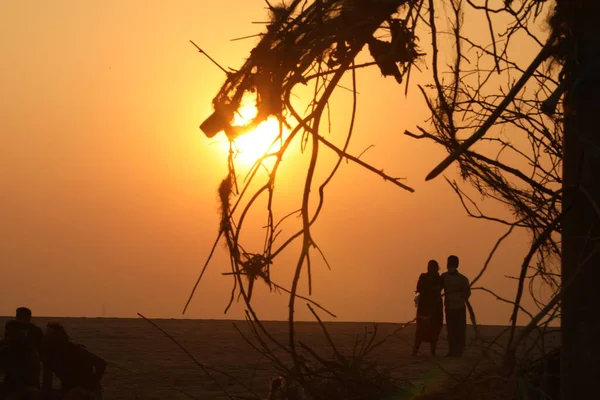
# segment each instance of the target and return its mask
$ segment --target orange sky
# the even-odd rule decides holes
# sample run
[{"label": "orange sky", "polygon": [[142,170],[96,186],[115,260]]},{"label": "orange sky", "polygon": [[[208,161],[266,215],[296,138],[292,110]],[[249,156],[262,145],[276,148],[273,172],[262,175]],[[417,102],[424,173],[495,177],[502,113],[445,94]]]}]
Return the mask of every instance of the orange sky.
[{"label": "orange sky", "polygon": [[[263,0],[243,0],[230,7],[216,7],[214,1],[151,2],[142,0],[90,2],[65,1],[39,2],[0,2],[0,89],[0,265],[4,268],[0,282],[0,315],[12,314],[17,306],[28,305],[36,315],[135,317],[136,311],[151,317],[178,317],[218,230],[217,185],[227,172],[224,148],[215,141],[206,139],[197,126],[211,113],[211,102],[225,75],[197,53],[188,40],[194,40],[225,66],[240,66],[255,40],[232,42],[228,39],[256,33],[260,27],[250,23],[266,19]],[[314,234],[332,266],[331,272],[322,263],[314,267],[314,299],[332,310],[342,320],[379,321],[406,321],[414,316],[413,296],[416,279],[431,257],[445,266],[446,255],[457,254],[461,259],[461,271],[471,278],[477,273],[504,227],[467,218],[460,204],[442,178],[426,183],[423,176],[445,155],[438,147],[404,137],[401,132],[423,124],[427,114],[415,86],[406,99],[403,88],[374,68],[358,72],[359,113],[351,150],[355,155],[371,144],[376,145],[363,157],[394,176],[404,176],[417,193],[407,193],[356,166],[344,163],[327,192],[326,204]],[[231,279],[220,274],[228,270],[225,248],[221,246],[185,317],[194,318],[242,318],[242,304],[235,305],[226,317],[223,312],[230,295]],[[510,298],[516,290],[504,276],[515,275],[526,252],[527,236],[521,231],[506,242],[481,283]],[[473,299],[480,323],[507,323],[510,309],[487,294],[475,293]],[[255,299],[259,314],[265,319],[284,319],[287,315],[287,297],[269,293],[261,283]],[[345,129],[351,93],[339,90],[332,108],[337,129]],[[282,283],[292,267],[296,254],[288,254],[274,268]],[[287,170],[287,184],[291,189],[303,174]],[[452,178],[457,170],[453,165],[446,174]],[[302,306],[298,318],[309,318]],[[288,206],[298,208],[291,196]]]}]

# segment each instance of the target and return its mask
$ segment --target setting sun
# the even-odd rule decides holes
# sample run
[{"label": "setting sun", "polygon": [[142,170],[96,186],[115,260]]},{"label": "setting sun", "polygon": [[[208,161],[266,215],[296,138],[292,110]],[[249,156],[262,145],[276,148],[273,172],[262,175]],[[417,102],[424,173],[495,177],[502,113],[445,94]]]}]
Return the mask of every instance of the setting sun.
[{"label": "setting sun", "polygon": [[[233,148],[235,161],[249,167],[253,165],[258,159],[266,153],[275,151],[279,149],[279,144],[275,142],[280,133],[280,123],[275,117],[271,117],[248,132],[241,135],[233,140]],[[242,126],[251,122],[257,113],[254,103],[251,99],[247,99],[236,113],[233,122],[233,126]],[[225,151],[229,151],[229,141],[225,135],[219,141]]]},{"label": "setting sun", "polygon": [[236,153],[235,160],[247,165],[255,162],[269,150],[277,150],[278,144],[273,145],[279,134],[279,124],[278,120],[274,118],[270,118],[257,126],[254,130],[239,137],[234,140],[234,150]]}]

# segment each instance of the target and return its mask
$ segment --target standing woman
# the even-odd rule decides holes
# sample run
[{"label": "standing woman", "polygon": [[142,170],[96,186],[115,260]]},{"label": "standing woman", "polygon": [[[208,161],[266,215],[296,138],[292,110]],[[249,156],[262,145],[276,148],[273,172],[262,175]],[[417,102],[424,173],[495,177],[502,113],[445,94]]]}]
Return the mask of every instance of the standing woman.
[{"label": "standing woman", "polygon": [[420,275],[417,285],[417,291],[419,294],[417,309],[417,325],[413,352],[413,356],[417,355],[420,346],[422,342],[429,342],[431,346],[431,354],[434,356],[439,335],[443,325],[443,306],[441,292],[443,288],[443,281],[439,273],[439,266],[436,260],[430,260],[428,263],[427,272]]}]

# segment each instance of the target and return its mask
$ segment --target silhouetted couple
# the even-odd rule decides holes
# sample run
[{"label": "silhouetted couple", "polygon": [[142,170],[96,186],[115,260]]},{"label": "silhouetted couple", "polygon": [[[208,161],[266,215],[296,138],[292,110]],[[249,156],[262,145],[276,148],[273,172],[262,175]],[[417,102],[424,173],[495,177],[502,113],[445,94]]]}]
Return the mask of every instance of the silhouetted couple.
[{"label": "silhouetted couple", "polygon": [[[416,290],[419,294],[417,306],[417,325],[413,355],[417,355],[421,342],[430,342],[432,355],[435,355],[437,343],[443,324],[444,307],[445,309],[449,351],[446,357],[460,357],[464,352],[466,345],[466,303],[471,294],[469,282],[465,276],[458,272],[459,260],[457,256],[452,255],[447,258],[447,271],[440,276],[438,263],[434,259],[428,262],[427,272],[420,275]],[[442,290],[444,294],[444,301],[442,301]]]},{"label": "silhouetted couple", "polygon": [[[21,306],[17,311],[15,320],[7,322],[5,326],[5,336],[0,345],[0,369],[5,375],[0,391],[0,399],[20,400],[55,399],[100,399],[102,391],[100,384],[107,363],[101,358],[91,353],[83,346],[71,342],[64,328],[59,323],[48,323],[45,335],[41,329],[31,322],[31,310]],[[54,375],[61,381],[60,391],[53,391],[52,384]],[[40,386],[40,373],[43,368],[43,384]]]}]

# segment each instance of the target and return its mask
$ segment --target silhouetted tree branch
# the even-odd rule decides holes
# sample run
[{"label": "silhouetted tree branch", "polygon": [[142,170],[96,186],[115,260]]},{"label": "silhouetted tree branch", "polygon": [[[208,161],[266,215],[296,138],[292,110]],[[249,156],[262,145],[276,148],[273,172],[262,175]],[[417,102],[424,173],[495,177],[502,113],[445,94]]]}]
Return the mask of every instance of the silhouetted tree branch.
[{"label": "silhouetted tree branch", "polygon": [[[215,112],[200,127],[210,137],[223,130],[230,140],[229,173],[220,186],[221,220],[219,235],[227,243],[234,280],[230,305],[236,297],[245,303],[259,352],[285,372],[287,378],[301,385],[315,399],[325,393],[314,377],[321,374],[306,365],[306,357],[312,357],[326,369],[328,378],[339,383],[337,395],[367,388],[373,389],[365,375],[348,380],[347,360],[329,339],[338,364],[334,367],[295,337],[294,318],[301,275],[307,272],[309,296],[312,296],[311,251],[319,248],[310,232],[324,204],[324,190],[345,158],[410,192],[411,187],[348,152],[357,111],[355,69],[376,65],[384,76],[393,76],[398,83],[406,83],[412,66],[425,55],[416,45],[416,32],[427,32],[432,38],[428,59],[432,83],[418,87],[431,114],[428,129],[417,126],[418,134],[405,129],[405,135],[444,147],[449,154],[427,177],[431,180],[456,161],[462,181],[445,178],[469,216],[509,226],[507,232],[498,240],[472,285],[485,273],[501,242],[516,229],[526,229],[533,239],[516,278],[517,292],[514,300],[504,299],[485,287],[478,288],[513,306],[506,361],[514,360],[515,351],[525,336],[536,329],[542,338],[551,323],[559,316],[560,299],[567,288],[556,280],[561,273],[552,268],[562,255],[559,237],[563,232],[563,195],[567,192],[562,177],[564,117],[556,112],[570,83],[565,79],[571,57],[570,34],[550,20],[550,30],[541,39],[535,24],[554,12],[550,1],[520,0],[497,2],[464,0],[294,0],[280,6],[269,6],[272,18],[260,40],[241,69],[227,72],[227,79],[213,102]],[[251,304],[255,280],[263,281],[272,290],[284,289],[271,281],[270,272],[278,255],[296,241],[301,245],[289,291],[288,344],[278,341],[267,332]],[[273,207],[279,167],[294,145],[309,156],[299,210],[278,219]],[[270,118],[278,118],[281,132],[270,148],[252,167],[239,191],[234,146],[236,138]],[[336,145],[322,135],[331,97],[345,74],[351,74],[353,102],[349,129],[342,147]],[[266,196],[265,246],[260,250],[247,250],[241,239],[246,216]],[[468,192],[474,191],[509,208],[513,217],[486,214]],[[331,150],[338,160],[326,179],[318,182],[314,171],[323,152]],[[233,115],[249,97],[257,109],[256,117],[245,125],[233,126]],[[314,92],[303,113],[291,100],[298,85],[308,86]],[[281,223],[296,212],[301,218],[300,228],[289,236],[281,236]],[[485,35],[467,35],[465,14],[474,20],[486,20]],[[273,355],[267,340],[292,357],[292,368]],[[539,310],[535,315],[522,305],[525,285]],[[539,283],[553,289],[549,299],[540,299],[534,287]],[[517,335],[516,326],[520,311],[531,318],[526,328]],[[534,59],[525,61],[512,56],[527,45]],[[374,61],[356,65],[355,58],[366,48]],[[453,48],[440,48],[440,36],[452,38]],[[453,53],[453,63],[443,66],[438,56]],[[310,209],[313,187],[318,187],[316,211]],[[366,385],[361,388],[353,386],[357,379]],[[310,310],[320,324],[320,318],[309,305]],[[364,359],[365,350],[353,358]],[[476,315],[470,308],[473,324]],[[514,365],[504,371],[514,372]]]}]

